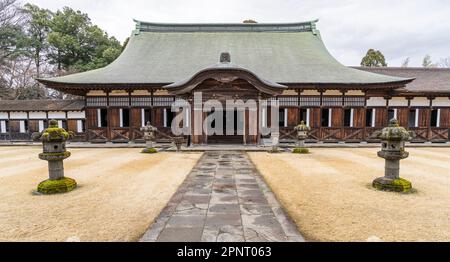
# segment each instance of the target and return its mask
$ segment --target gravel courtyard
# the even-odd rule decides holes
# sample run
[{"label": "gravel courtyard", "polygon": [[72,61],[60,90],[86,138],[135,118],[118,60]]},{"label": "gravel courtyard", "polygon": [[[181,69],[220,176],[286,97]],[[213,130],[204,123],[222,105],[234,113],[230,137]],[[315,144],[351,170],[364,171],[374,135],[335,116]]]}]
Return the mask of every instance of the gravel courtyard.
[{"label": "gravel courtyard", "polygon": [[374,178],[383,176],[384,160],[376,156],[377,149],[311,149],[312,155],[249,153],[252,160],[280,201],[295,222],[306,239],[312,241],[365,241],[369,240],[396,241],[450,241],[450,148],[408,148],[411,157],[401,162],[401,176],[411,181],[417,192],[410,194],[387,193],[374,190],[370,185]]},{"label": "gravel courtyard", "polygon": [[48,178],[46,161],[39,160],[37,156],[42,149],[38,147],[0,147],[0,241],[64,241],[68,240],[95,241],[137,241],[164,207],[200,157],[201,153],[162,153],[154,155],[139,154],[140,149],[70,149],[72,156],[65,161],[66,176],[76,179],[80,187],[69,194],[49,196],[37,196],[32,194],[39,182]]}]

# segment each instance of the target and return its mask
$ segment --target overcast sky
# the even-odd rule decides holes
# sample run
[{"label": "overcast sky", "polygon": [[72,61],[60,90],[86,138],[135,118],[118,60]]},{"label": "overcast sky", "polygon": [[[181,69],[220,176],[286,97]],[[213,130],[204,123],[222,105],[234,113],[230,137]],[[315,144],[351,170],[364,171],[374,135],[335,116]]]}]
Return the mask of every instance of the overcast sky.
[{"label": "overcast sky", "polygon": [[410,66],[420,66],[423,58],[426,54],[430,54],[433,61],[438,62],[440,58],[450,57],[450,0],[276,0],[177,0],[40,0],[28,0],[30,2],[54,11],[66,5],[88,14],[93,22],[121,41],[130,35],[134,27],[133,19],[156,22],[241,22],[246,19],[253,19],[261,23],[268,22],[296,22],[316,19],[320,19],[317,26],[321,33],[325,43],[332,54],[341,62],[346,65],[358,65],[368,49],[373,48],[381,50],[385,55],[389,66],[399,66],[405,58],[411,57]]}]

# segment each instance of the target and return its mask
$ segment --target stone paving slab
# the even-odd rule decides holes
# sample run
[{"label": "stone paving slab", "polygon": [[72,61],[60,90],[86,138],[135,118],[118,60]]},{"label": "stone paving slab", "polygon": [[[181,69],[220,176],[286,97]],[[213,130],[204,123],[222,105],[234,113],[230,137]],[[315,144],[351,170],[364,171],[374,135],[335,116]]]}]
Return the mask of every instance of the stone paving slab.
[{"label": "stone paving slab", "polygon": [[283,242],[304,242],[296,227],[286,215],[275,197],[256,170],[253,164],[245,153],[239,152],[222,151],[220,152],[208,152],[204,154],[154,223],[140,240],[144,242]]}]

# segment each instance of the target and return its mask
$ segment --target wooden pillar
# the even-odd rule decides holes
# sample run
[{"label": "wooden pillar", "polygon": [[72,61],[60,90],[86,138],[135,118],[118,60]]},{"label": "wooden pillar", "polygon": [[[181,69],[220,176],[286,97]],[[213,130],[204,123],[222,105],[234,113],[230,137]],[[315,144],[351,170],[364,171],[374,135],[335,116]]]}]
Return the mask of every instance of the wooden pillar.
[{"label": "wooden pillar", "polygon": [[[320,102],[319,119],[319,134],[318,132],[319,141],[323,141],[322,120],[323,101],[323,94],[324,90],[319,90],[320,94]],[[328,116],[331,117],[333,116]]]},{"label": "wooden pillar", "polygon": [[[297,91],[297,98],[298,116],[297,120],[299,120],[301,119],[301,107],[300,103],[301,97],[301,90],[299,89],[295,90]],[[308,123],[306,123],[307,124],[308,126]],[[306,120],[304,121],[306,122]],[[297,121],[299,122],[301,121]]]},{"label": "wooden pillar", "polygon": [[[346,107],[345,106],[345,95],[347,91],[343,90],[342,92],[341,90],[342,96],[342,102],[341,109],[342,107],[341,114],[341,121],[340,136],[340,140],[343,140],[345,136],[345,129],[344,125],[345,111]],[[353,121],[352,119],[351,121]]]},{"label": "wooden pillar", "polygon": [[25,112],[27,113],[27,119],[25,123],[24,122],[24,126],[26,122],[27,124],[25,131],[28,135],[29,131],[30,128],[29,127],[30,124],[29,111]]},{"label": "wooden pillar", "polygon": [[[366,141],[368,137],[367,136],[367,126],[366,122],[367,116],[367,111],[368,107],[367,106],[368,96],[366,91],[364,91],[364,104],[363,109],[364,107],[363,118],[363,134],[362,138],[365,142]],[[372,116],[373,118],[373,115]]]},{"label": "wooden pillar", "polygon": [[150,115],[151,121],[150,121],[153,126],[156,126],[155,123],[156,116],[154,110],[155,112],[154,107],[154,91],[153,88],[150,92],[151,94],[150,101],[151,99],[150,106]]},{"label": "wooden pillar", "polygon": [[427,131],[427,140],[431,142],[432,136],[431,120],[433,105],[433,100],[436,98],[434,97],[428,97],[429,101],[430,101],[429,104],[428,116]]},{"label": "wooden pillar", "polygon": [[12,140],[11,133],[11,127],[10,123],[11,125],[10,116],[10,111],[7,112],[8,116],[8,124],[7,129],[8,127],[8,134],[10,142]]},{"label": "wooden pillar", "polygon": [[129,117],[128,115],[129,121],[129,141],[134,141],[134,132],[132,127],[133,127],[133,116],[131,108],[131,91],[128,91],[128,111]]},{"label": "wooden pillar", "polygon": [[256,107],[257,105],[256,111],[257,109],[257,116],[256,121],[257,121],[256,125],[257,133],[257,137],[256,141],[257,145],[260,145],[261,143],[261,135],[260,130],[261,132],[260,125],[261,125],[260,120],[263,116],[260,114],[263,112],[260,112],[260,102],[262,99],[261,91],[260,93],[259,91]]},{"label": "wooden pillar", "polygon": [[[109,99],[110,98],[109,95],[110,92],[108,91],[106,92],[107,100],[107,104],[106,108],[107,110],[107,140],[110,141],[111,141],[111,115]],[[98,115],[97,117],[99,117]]]}]

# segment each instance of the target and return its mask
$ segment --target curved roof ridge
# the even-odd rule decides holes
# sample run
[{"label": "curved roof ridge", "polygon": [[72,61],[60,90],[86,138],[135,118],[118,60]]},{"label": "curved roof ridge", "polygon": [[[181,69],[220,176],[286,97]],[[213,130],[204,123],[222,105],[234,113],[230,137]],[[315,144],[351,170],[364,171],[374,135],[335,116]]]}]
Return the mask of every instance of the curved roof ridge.
[{"label": "curved roof ridge", "polygon": [[316,24],[319,20],[318,19],[302,22],[280,23],[170,23],[148,22],[133,19],[136,24],[136,33],[145,32],[312,32],[314,33],[316,29]]}]

